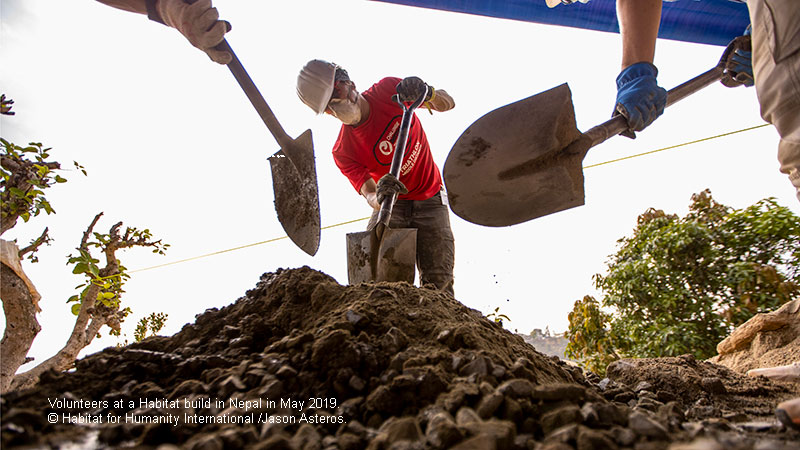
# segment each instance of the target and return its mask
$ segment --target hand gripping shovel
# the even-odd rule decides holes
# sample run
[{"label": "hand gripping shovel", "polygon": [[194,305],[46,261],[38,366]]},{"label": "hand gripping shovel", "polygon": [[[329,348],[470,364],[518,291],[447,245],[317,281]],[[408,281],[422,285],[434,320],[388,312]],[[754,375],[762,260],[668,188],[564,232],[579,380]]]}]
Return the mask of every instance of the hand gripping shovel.
[{"label": "hand gripping shovel", "polygon": [[[318,250],[321,231],[321,227],[318,188],[311,130],[307,130],[295,140],[288,136],[227,41],[224,40],[214,48],[231,53],[232,59],[227,66],[273,136],[282,148],[269,158],[273,180],[274,202],[279,221],[292,241],[305,252],[313,256]],[[184,0],[188,3],[193,3],[197,0]]]},{"label": "hand gripping shovel", "polygon": [[[405,281],[414,284],[416,256],[416,229],[408,228],[392,229],[388,226],[397,194],[383,198],[375,226],[370,231],[347,234],[348,284],[356,284],[369,281]],[[427,95],[427,88],[421,96],[407,108],[396,95],[392,98],[404,109],[389,173],[399,178],[400,173],[414,110],[422,103]]]},{"label": "hand gripping shovel", "polygon": [[[455,214],[472,223],[496,227],[513,225],[584,204],[584,194],[582,162],[589,149],[626,130],[627,122],[623,116],[617,116],[583,133],[577,130],[570,89],[566,83],[554,88],[489,112],[466,129],[453,146],[445,162],[443,173],[451,208]],[[749,44],[748,37],[738,37],[730,43],[716,67],[668,91],[668,106],[722,78],[730,52]]]}]

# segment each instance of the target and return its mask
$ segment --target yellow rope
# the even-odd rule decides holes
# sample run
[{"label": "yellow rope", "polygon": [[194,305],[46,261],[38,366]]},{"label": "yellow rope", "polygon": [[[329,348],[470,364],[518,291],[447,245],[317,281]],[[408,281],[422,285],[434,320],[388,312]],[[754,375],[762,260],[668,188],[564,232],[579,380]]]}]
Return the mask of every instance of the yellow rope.
[{"label": "yellow rope", "polygon": [[[646,152],[590,165],[582,167],[585,169],[613,163],[676,148],[731,135],[764,127],[770,125],[766,123],[759,125],[713,136],[684,143],[666,147]],[[139,269],[128,271],[128,273],[140,272],[168,266],[204,258],[260,245],[277,241],[289,238],[285,235],[276,238],[210,253],[167,263]],[[369,216],[344,222],[320,228],[323,229],[329,229],[369,219]]]},{"label": "yellow rope", "polygon": [[[278,237],[263,241],[240,246],[193,257],[175,261],[145,268],[127,271],[129,273],[140,272],[144,271],[168,266],[204,258],[255,246],[273,242],[288,238],[288,235]],[[321,228],[322,230],[345,225],[369,219],[371,217],[365,217],[361,218],[326,226]]]},{"label": "yellow rope", "polygon": [[760,125],[747,128],[718,135],[700,139],[684,143],[666,147],[642,153],[620,158],[607,161],[582,167],[585,169],[599,166],[613,163],[621,161],[651,154],[688,145],[710,140],[713,139],[727,136],[768,126],[769,124],[765,123]]}]

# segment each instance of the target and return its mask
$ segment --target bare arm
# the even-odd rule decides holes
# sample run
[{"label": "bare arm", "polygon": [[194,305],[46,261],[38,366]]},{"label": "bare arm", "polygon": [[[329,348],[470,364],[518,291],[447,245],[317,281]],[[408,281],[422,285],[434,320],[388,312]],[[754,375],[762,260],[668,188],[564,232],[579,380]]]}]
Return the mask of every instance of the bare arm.
[{"label": "bare arm", "polygon": [[123,10],[143,14],[147,14],[147,8],[146,10],[145,0],[96,0],[101,3]]},{"label": "bare arm", "polygon": [[432,98],[426,105],[429,104],[432,109],[439,112],[447,111],[454,108],[455,104],[453,99],[445,90],[441,89],[434,89],[434,94]]},{"label": "bare arm", "polygon": [[380,205],[377,200],[377,185],[375,181],[370,177],[361,187],[360,192],[362,196],[366,199],[368,203],[373,209],[378,210],[380,209]]},{"label": "bare arm", "polygon": [[662,0],[617,0],[617,13],[622,41],[622,57],[621,68],[623,69],[635,63],[642,62],[653,63],[655,52],[655,44],[660,23]]}]

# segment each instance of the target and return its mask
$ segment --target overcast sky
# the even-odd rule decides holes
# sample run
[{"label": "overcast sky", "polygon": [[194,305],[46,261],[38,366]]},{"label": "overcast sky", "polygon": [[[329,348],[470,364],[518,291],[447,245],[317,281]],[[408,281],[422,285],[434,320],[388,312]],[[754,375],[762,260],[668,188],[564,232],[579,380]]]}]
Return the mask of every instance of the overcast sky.
[{"label": "overcast sky", "polygon": [[[92,1],[0,0],[2,92],[15,101],[16,117],[2,117],[2,136],[16,143],[43,142],[66,170],[76,161],[86,167],[89,177],[67,170],[62,174],[70,181],[46,192],[57,213],[21,223],[2,236],[25,245],[47,226],[56,242],[40,251],[41,263],[23,265],[42,295],[41,331],[30,354],[40,362],[61,347],[72,329],[68,300],[81,280],[64,263],[97,212],[106,212],[97,229],[102,232],[118,221],[151,231],[172,246],[165,257],[135,248],[118,255],[132,273],[123,302],[134,311],[122,328],[131,340],[136,320],[156,310],[170,314],[164,334],[173,334],[207,308],[229,305],[255,285],[261,273],[307,265],[346,283],[345,234],[365,229],[366,221],[324,230],[318,255],[308,256],[287,239],[150,270],[142,269],[285,236],[273,206],[272,182],[267,157],[279,148],[225,66],[215,64],[172,29]],[[335,166],[329,153],[340,125],[330,116],[315,116],[295,95],[295,77],[305,62],[318,57],[344,65],[361,91],[385,76],[417,76],[454,96],[456,109],[437,115],[420,114],[439,168],[462,131],[486,112],[568,81],[572,92],[578,126],[583,131],[608,119],[613,106],[620,55],[619,35],[510,21],[359,0],[262,2],[214,1],[222,16],[234,25],[227,39],[291,137],[313,131],[323,227],[368,216],[370,209]],[[786,177],[777,171],[777,134],[771,126],[765,128],[585,170],[586,205],[509,228],[486,228],[450,215],[456,240],[455,292],[459,301],[488,315],[495,309],[511,318],[506,327],[526,334],[536,328],[564,331],[574,301],[594,292],[591,275],[602,272],[619,239],[631,233],[638,215],[650,207],[685,215],[692,194],[709,187],[719,202],[741,209],[769,196],[800,214],[800,206]],[[619,136],[591,150],[583,163],[588,165],[762,124],[754,89],[729,89],[716,84],[668,109],[665,115],[633,141]],[[661,85],[668,89],[714,66],[723,47],[658,40],[656,61]],[[85,351],[95,351],[118,342],[105,336]]]}]

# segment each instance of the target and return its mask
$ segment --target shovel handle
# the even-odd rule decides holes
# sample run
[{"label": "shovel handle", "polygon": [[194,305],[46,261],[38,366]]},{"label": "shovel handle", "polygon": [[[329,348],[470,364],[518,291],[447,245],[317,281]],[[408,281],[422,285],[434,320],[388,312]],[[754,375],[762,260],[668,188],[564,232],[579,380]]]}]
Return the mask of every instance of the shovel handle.
[{"label": "shovel handle", "polygon": [[[262,95],[225,38],[213,48],[226,52],[231,53],[232,59],[227,65],[236,80],[251,103],[254,107],[272,135],[281,147],[281,151],[294,163],[295,167],[299,167],[298,162],[299,155],[291,155],[292,140],[285,131],[277,119]],[[188,4],[193,4],[198,0],[183,0]]]},{"label": "shovel handle", "polygon": [[[669,90],[667,94],[666,108],[670,106],[709,85],[721,79],[725,71],[725,66],[731,52],[743,45],[747,37],[741,36],[731,41],[726,48],[716,66],[701,74]],[[610,138],[623,132],[628,129],[627,119],[620,114],[605,122],[588,130],[584,135],[591,140],[591,147],[599,144]]]},{"label": "shovel handle", "polygon": [[[426,85],[424,89],[418,98],[409,106],[400,101],[397,94],[393,95],[393,100],[402,108],[403,112],[400,128],[398,133],[393,157],[389,173],[399,179],[400,172],[408,139],[409,132],[412,119],[413,111],[422,104],[428,93],[428,89]],[[383,199],[376,224],[376,229],[381,226],[380,233],[382,234],[383,228],[387,227],[389,222],[395,201],[398,193],[394,193],[392,196],[388,196]]]},{"label": "shovel handle", "polygon": [[236,80],[270,132],[284,151],[291,146],[292,139],[288,135],[280,124],[269,106],[231,47],[225,39],[214,48],[219,50],[229,52],[233,58],[227,65]]}]

